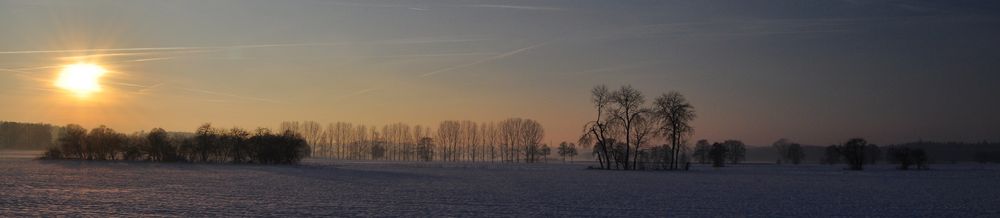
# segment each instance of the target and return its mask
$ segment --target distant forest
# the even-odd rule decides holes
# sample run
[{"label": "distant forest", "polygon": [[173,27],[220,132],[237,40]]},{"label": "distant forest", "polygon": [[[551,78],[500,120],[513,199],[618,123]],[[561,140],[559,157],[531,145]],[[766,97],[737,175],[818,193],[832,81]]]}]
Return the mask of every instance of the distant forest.
[{"label": "distant forest", "polygon": [[[908,143],[884,145],[878,147],[882,150],[902,147],[925,150],[931,162],[936,163],[971,162],[991,162],[1000,163],[1000,142],[989,142],[985,141],[976,143],[956,142],[917,141]],[[771,163],[779,162],[781,159],[773,146],[748,146],[746,152],[746,162]],[[825,154],[828,146],[806,145],[802,145],[801,149],[804,155],[802,162],[807,163],[824,163]],[[890,161],[888,152],[882,152],[876,157],[878,161]]]},{"label": "distant forest", "polygon": [[[301,135],[310,147],[310,156],[317,157],[351,160],[447,161],[485,161],[532,162],[559,155],[570,159],[578,151],[581,160],[596,160],[591,149],[571,143],[562,143],[558,146],[541,143],[545,131],[538,122],[529,119],[513,118],[497,122],[443,121],[435,129],[429,126],[411,125],[400,123],[378,126],[336,122],[325,125],[310,121],[298,122],[282,122],[278,132],[291,131]],[[904,147],[924,150],[932,163],[973,162],[1000,162],[1000,143],[987,141],[977,143],[918,141],[908,143],[879,146],[881,150],[887,151],[892,148]],[[59,145],[59,138],[66,135],[66,127],[40,123],[24,123],[1,121],[0,126],[0,149],[44,150]],[[741,158],[732,156],[738,162],[771,163],[789,161],[772,145],[744,145]],[[828,146],[800,145],[802,163],[825,163]],[[195,137],[195,132],[167,132],[167,137],[178,142]],[[699,161],[699,149],[697,143],[689,148],[694,163],[708,163]],[[880,152],[875,158],[879,161],[891,162],[888,152]],[[739,141],[728,140],[722,144],[729,146]]]},{"label": "distant forest", "polygon": [[290,131],[275,133],[265,128],[259,128],[252,132],[240,128],[224,129],[213,128],[209,123],[199,127],[192,137],[181,137],[173,136],[161,128],[155,128],[147,132],[138,132],[130,134],[120,133],[103,125],[89,130],[75,124],[70,124],[65,127],[65,134],[59,136],[57,145],[47,148],[42,158],[53,159],[98,160],[98,161],[111,160],[174,162],[207,162],[230,163],[279,164],[296,164],[308,156],[309,148],[302,136]]},{"label": "distant forest", "polygon": [[58,136],[64,133],[63,127],[54,126],[49,124],[35,123],[23,123],[0,121],[0,149],[35,149],[40,150],[54,145]]}]

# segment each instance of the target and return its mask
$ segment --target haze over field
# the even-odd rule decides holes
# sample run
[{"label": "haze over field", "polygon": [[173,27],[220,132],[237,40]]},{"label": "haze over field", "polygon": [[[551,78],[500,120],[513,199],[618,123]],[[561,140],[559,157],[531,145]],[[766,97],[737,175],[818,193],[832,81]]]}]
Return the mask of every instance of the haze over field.
[{"label": "haze over field", "polygon": [[[503,1],[350,1],[346,0],[284,1],[0,1],[0,87],[0,119],[60,124],[77,123],[90,128],[103,123],[124,132],[160,127],[191,132],[196,125],[210,121],[216,126],[275,126],[282,120],[345,121],[378,125],[399,122],[432,126],[443,120],[499,120],[509,117],[535,118],[547,129],[545,142],[576,141],[585,122],[594,118],[588,90],[596,84],[631,85],[651,95],[675,90],[685,94],[697,111],[695,139],[741,139],[749,144],[766,145],[784,136],[806,144],[834,144],[850,137],[864,137],[875,143],[895,143],[919,140],[960,141],[1000,140],[1000,102],[996,101],[1000,79],[1000,4],[990,1],[606,1],[577,0]],[[79,62],[95,62],[108,70],[100,82],[101,90],[83,99],[53,85],[62,67]]]}]

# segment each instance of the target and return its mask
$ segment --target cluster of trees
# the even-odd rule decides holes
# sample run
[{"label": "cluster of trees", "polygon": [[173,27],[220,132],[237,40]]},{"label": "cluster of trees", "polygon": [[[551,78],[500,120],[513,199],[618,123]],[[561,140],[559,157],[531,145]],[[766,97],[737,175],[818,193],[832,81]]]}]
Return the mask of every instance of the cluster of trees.
[{"label": "cluster of trees", "polygon": [[801,144],[793,142],[787,139],[782,138],[771,144],[775,150],[779,156],[777,162],[779,164],[786,163],[799,164],[805,159],[805,155],[803,147]]},{"label": "cluster of trees", "polygon": [[18,149],[44,148],[51,147],[55,142],[55,140],[62,130],[61,128],[48,124],[36,123],[21,123],[0,121],[0,148],[20,148]]},{"label": "cluster of trees", "polygon": [[[862,139],[858,138],[856,139],[849,140],[849,142],[859,143],[864,142],[865,146],[857,148],[861,151],[860,156],[864,157],[860,161],[860,163],[866,165],[875,164],[883,160],[885,155],[883,153],[882,148],[875,144],[868,143]],[[829,164],[838,164],[847,160],[844,156],[843,145],[830,145],[825,148],[823,157],[820,159],[820,163]]]},{"label": "cluster of trees", "polygon": [[723,167],[727,161],[732,164],[737,164],[743,162],[746,158],[746,146],[742,141],[736,140],[726,140],[721,143],[717,142],[709,144],[708,140],[701,139],[696,144],[692,156],[698,163],[705,164],[711,162],[714,167]]},{"label": "cluster of trees", "polygon": [[502,121],[481,123],[470,121],[442,121],[434,132],[430,127],[418,125],[412,126],[402,123],[389,124],[379,127],[375,126],[357,125],[345,122],[335,122],[322,127],[319,123],[311,121],[299,122],[283,122],[280,126],[281,130],[301,134],[312,147],[313,156],[355,160],[442,161],[471,161],[538,162],[551,154],[551,148],[542,142],[544,135],[544,129],[540,123],[532,119],[510,118]]},{"label": "cluster of trees", "polygon": [[847,163],[850,170],[863,170],[864,165],[874,164],[880,161],[885,157],[891,163],[901,164],[899,169],[906,170],[915,164],[918,169],[927,169],[928,157],[925,151],[920,148],[911,148],[903,146],[890,146],[885,153],[878,145],[868,143],[864,138],[854,138],[849,140],[841,145],[831,145],[826,147],[822,163],[835,164],[843,162]]},{"label": "cluster of trees", "polygon": [[558,154],[562,159],[563,163],[564,162],[566,161],[566,157],[569,157],[572,163],[574,157],[578,155],[578,150],[576,144],[572,143],[569,143],[564,141],[560,143],[559,147],[557,148],[558,152]]},{"label": "cluster of trees", "polygon": [[170,134],[159,127],[147,132],[141,132],[125,135],[103,125],[89,131],[79,125],[71,124],[65,127],[65,134],[59,138],[59,146],[51,148],[44,154],[44,158],[55,159],[108,160],[138,160],[170,162],[174,161],[197,162],[255,163],[266,164],[295,164],[308,155],[309,146],[301,135],[288,131],[273,134],[269,129],[260,128],[252,133],[241,128],[223,129],[212,128],[210,124],[201,125],[192,137],[177,137],[177,134]]},{"label": "cluster of trees", "polygon": [[[648,106],[645,97],[641,92],[626,84],[617,90],[611,92],[604,84],[591,89],[592,102],[596,110],[596,119],[587,123],[584,128],[584,132],[579,141],[580,145],[593,145],[592,150],[602,169],[620,169],[624,170],[647,169],[679,169],[686,160],[687,141],[695,129],[690,125],[695,116],[694,108],[679,92],[669,92],[658,97]],[[653,144],[656,139],[666,141],[661,145]]]},{"label": "cluster of trees", "polygon": [[890,147],[905,147],[913,149],[920,149],[925,150],[928,155],[936,162],[978,162],[982,163],[989,162],[1000,162],[1000,143],[996,142],[983,141],[974,143],[962,142],[944,142],[924,141],[920,141],[893,145]]},{"label": "cluster of trees", "polygon": [[981,163],[990,163],[988,162],[996,163],[1000,163],[1000,151],[980,151],[975,153],[975,161]]},{"label": "cluster of trees", "polygon": [[916,148],[915,149],[906,147],[892,147],[888,149],[888,160],[899,164],[899,170],[908,170],[911,166],[915,166],[919,170],[924,170],[928,169],[927,163],[928,159],[926,152],[922,149]]}]

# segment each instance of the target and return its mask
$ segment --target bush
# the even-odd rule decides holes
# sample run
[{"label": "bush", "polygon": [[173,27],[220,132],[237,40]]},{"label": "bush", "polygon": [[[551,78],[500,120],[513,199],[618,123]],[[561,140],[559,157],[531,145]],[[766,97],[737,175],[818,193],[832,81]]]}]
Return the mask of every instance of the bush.
[{"label": "bush", "polygon": [[43,159],[62,159],[63,157],[62,150],[61,152],[60,148],[55,147],[51,147],[45,152],[44,152],[42,157],[40,158]]}]

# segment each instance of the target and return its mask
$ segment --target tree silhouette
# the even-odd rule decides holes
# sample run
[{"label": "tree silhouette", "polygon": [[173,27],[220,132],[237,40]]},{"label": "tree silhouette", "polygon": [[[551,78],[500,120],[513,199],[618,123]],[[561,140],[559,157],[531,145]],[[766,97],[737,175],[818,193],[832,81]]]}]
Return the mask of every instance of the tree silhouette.
[{"label": "tree silhouette", "polygon": [[252,136],[243,129],[233,128],[227,132],[213,129],[208,123],[199,127],[195,137],[172,140],[164,129],[156,128],[147,133],[140,132],[130,135],[121,134],[102,125],[89,131],[78,125],[71,124],[66,127],[67,133],[59,138],[60,146],[51,148],[45,153],[43,157],[55,159],[110,160],[136,160],[163,161],[219,162],[276,164],[292,164],[297,163],[310,152],[310,147],[302,136],[291,131],[286,131],[281,134],[273,134],[267,129],[259,129]]},{"label": "tree silhouette", "polygon": [[926,153],[923,149],[914,149],[911,153],[912,158],[914,162],[918,169],[923,170],[925,170],[929,168],[927,165],[928,159],[928,157]]},{"label": "tree silhouette", "polygon": [[804,151],[801,145],[797,143],[792,143],[787,146],[787,148],[786,155],[787,155],[786,159],[796,165],[801,163],[805,156]]},{"label": "tree silhouette", "polygon": [[786,161],[789,156],[788,151],[788,147],[792,142],[786,138],[782,138],[772,143],[772,148],[774,148],[778,155],[778,160],[775,161],[779,164],[786,162]]},{"label": "tree silhouette", "polygon": [[712,160],[713,167],[723,167],[725,164],[726,158],[728,151],[725,145],[718,143],[713,143],[709,152],[709,155]]},{"label": "tree silhouette", "polygon": [[865,149],[868,145],[868,143],[865,139],[859,138],[854,138],[849,140],[841,146],[841,153],[848,164],[850,170],[863,170],[863,166],[865,163]]},{"label": "tree silhouette", "polygon": [[928,159],[926,153],[923,149],[915,149],[907,147],[892,147],[888,149],[888,155],[891,159],[892,162],[899,164],[898,169],[903,170],[908,170],[912,166],[916,165],[917,169],[927,169],[927,163]]},{"label": "tree silhouette", "polygon": [[62,156],[67,158],[82,159],[87,159],[84,153],[85,146],[84,145],[87,135],[87,130],[79,125],[74,124],[70,124],[65,127],[66,134],[59,138],[59,139]]},{"label": "tree silhouette", "polygon": [[568,143],[564,141],[560,143],[559,147],[557,149],[558,154],[562,159],[563,163],[564,162],[566,161],[566,157],[570,157],[572,162],[572,158],[578,154],[578,152],[575,144],[571,143]]},{"label": "tree silhouette", "polygon": [[588,122],[585,126],[584,133],[579,140],[579,144],[584,145],[593,144],[594,148],[593,150],[600,164],[602,169],[611,169],[611,155],[610,151],[613,144],[608,141],[611,137],[611,131],[607,121],[603,116],[607,108],[611,101],[611,94],[605,85],[600,85],[595,87],[591,91],[591,100],[597,112],[596,120]]},{"label": "tree silhouette", "polygon": [[707,140],[703,139],[697,142],[695,146],[694,153],[693,151],[692,155],[698,162],[702,164],[706,164],[709,163],[710,157],[709,158],[709,153],[711,149],[711,145]]},{"label": "tree silhouette", "polygon": [[435,147],[434,143],[433,138],[428,137],[424,137],[419,140],[417,147],[417,153],[420,159],[424,161],[432,161],[434,157],[434,151]]},{"label": "tree silhouette", "polygon": [[746,154],[746,148],[745,144],[741,141],[737,140],[727,140],[722,143],[727,149],[727,158],[729,162],[733,164],[737,164],[745,160]]},{"label": "tree silhouette", "polygon": [[825,148],[824,153],[824,157],[822,161],[823,163],[830,164],[836,164],[840,163],[841,157],[842,155],[840,151],[840,147],[836,145],[830,145]]},{"label": "tree silhouette", "polygon": [[882,150],[877,145],[873,144],[869,144],[869,145],[865,147],[865,160],[866,164],[875,164],[879,161],[880,161],[883,155],[882,154]]},{"label": "tree silhouette", "polygon": [[672,147],[670,148],[671,154],[670,169],[677,169],[679,166],[682,147],[689,136],[694,133],[694,128],[690,124],[696,116],[692,105],[688,102],[684,96],[677,92],[672,91],[656,98],[653,108],[653,112],[658,118],[661,125],[660,129],[661,135],[665,137]]}]

